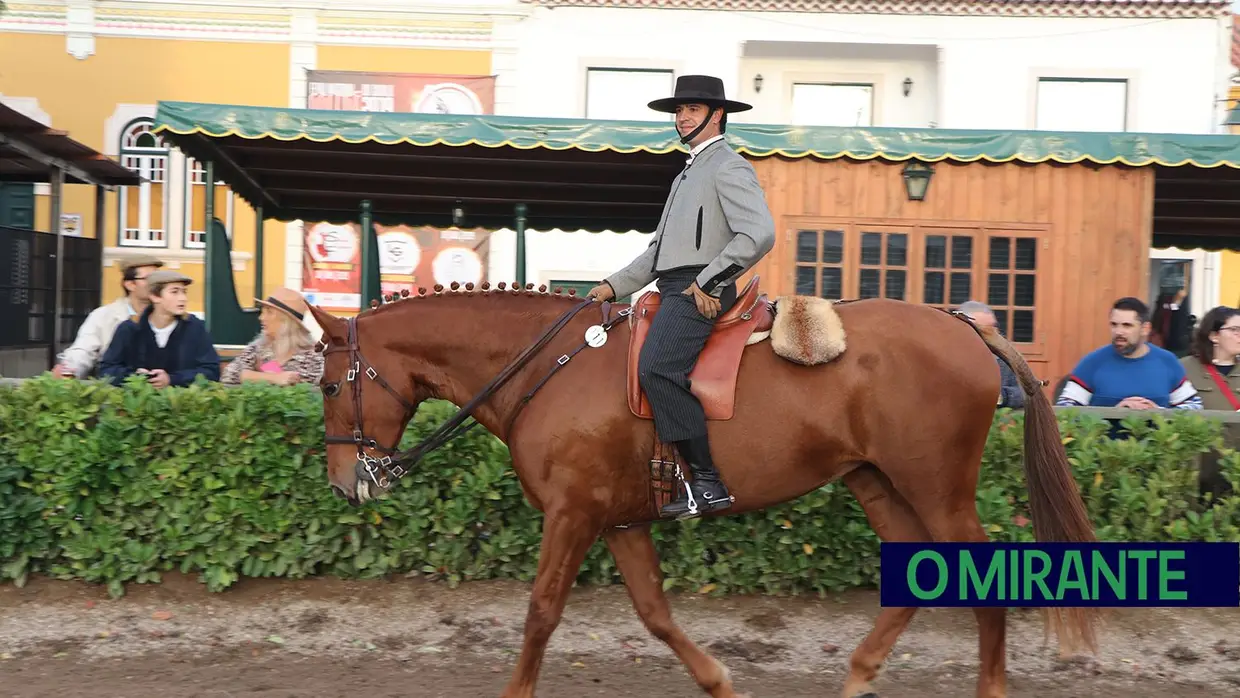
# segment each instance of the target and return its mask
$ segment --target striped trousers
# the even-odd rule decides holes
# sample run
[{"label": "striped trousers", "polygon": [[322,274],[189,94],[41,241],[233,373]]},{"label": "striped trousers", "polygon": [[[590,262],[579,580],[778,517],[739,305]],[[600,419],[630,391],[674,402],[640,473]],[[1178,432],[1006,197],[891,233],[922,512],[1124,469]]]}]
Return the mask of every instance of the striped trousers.
[{"label": "striped trousers", "polygon": [[639,357],[639,382],[650,404],[657,434],[662,442],[671,443],[707,436],[707,427],[703,408],[691,391],[689,376],[713,329],[715,320],[735,304],[737,293],[736,284],[728,284],[720,298],[721,308],[715,319],[709,319],[701,314],[692,295],[682,294],[694,281],[700,269],[666,271],[658,280],[657,286],[662,302],[653,320]]}]

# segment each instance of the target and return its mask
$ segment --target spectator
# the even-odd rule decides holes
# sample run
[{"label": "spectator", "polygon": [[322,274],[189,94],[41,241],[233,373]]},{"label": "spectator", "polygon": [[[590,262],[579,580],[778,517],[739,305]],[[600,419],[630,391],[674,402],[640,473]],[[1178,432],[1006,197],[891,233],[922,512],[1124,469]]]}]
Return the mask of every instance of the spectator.
[{"label": "spectator", "polygon": [[126,320],[135,320],[150,304],[145,278],[164,265],[164,261],[145,255],[137,255],[125,259],[121,266],[123,296],[110,303],[92,311],[81,326],[73,344],[65,350],[52,370],[52,374],[58,377],[86,378],[94,374],[100,359],[110,344],[117,327]]},{"label": "spectator", "polygon": [[[1205,410],[1240,411],[1240,372],[1235,368],[1237,359],[1240,355],[1240,310],[1220,305],[1205,314],[1193,335],[1190,354],[1180,359],[1187,375],[1198,388]],[[1230,488],[1225,478],[1221,476],[1220,454],[1213,450],[1202,455],[1199,464],[1199,479],[1203,492],[1212,492],[1216,498],[1226,493]],[[1240,425],[1225,425],[1223,429],[1224,448],[1240,449]]]},{"label": "spectator", "polygon": [[[997,404],[1001,407],[1018,408],[1023,408],[1025,401],[1025,396],[1013,371],[1002,361],[995,357],[1001,374],[1001,389]],[[992,310],[986,305],[978,301],[970,300],[960,306],[957,310],[967,315],[978,325],[997,329],[997,320]]]},{"label": "spectator", "polygon": [[1205,409],[1218,410],[1240,411],[1240,371],[1235,371],[1235,365],[1240,352],[1240,309],[1219,306],[1206,313],[1193,334],[1191,353],[1180,360],[1188,376],[1198,388]]},{"label": "spectator", "polygon": [[100,375],[118,385],[130,374],[143,374],[156,388],[190,385],[199,374],[212,381],[219,380],[220,359],[204,322],[187,311],[187,286],[193,282],[190,278],[176,272],[160,270],[148,275],[146,281],[151,303],[135,322],[121,324],[100,364]]},{"label": "spectator", "polygon": [[1190,314],[1187,302],[1187,288],[1181,288],[1175,291],[1160,294],[1151,318],[1150,342],[1165,349],[1182,358],[1189,352],[1193,328],[1193,319]]},{"label": "spectator", "polygon": [[224,370],[220,382],[237,385],[243,381],[264,381],[282,385],[291,385],[299,382],[318,383],[323,372],[324,356],[314,350],[315,341],[304,323],[308,306],[300,294],[287,288],[278,288],[265,300],[257,300],[262,307],[260,315],[261,332]]},{"label": "spectator", "polygon": [[1144,410],[1161,408],[1202,409],[1201,397],[1175,355],[1147,341],[1151,330],[1149,310],[1143,302],[1136,298],[1124,297],[1115,302],[1110,312],[1111,343],[1084,356],[1068,377],[1056,404],[1062,406],[1084,406],[1117,407]]}]

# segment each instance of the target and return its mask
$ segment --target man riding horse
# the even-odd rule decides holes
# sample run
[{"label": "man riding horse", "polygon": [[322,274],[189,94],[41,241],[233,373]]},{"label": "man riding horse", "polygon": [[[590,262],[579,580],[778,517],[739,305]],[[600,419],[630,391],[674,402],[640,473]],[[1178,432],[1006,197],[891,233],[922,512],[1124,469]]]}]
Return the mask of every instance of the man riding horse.
[{"label": "man riding horse", "polygon": [[667,504],[662,511],[663,516],[686,518],[695,500],[699,513],[727,509],[732,499],[713,464],[703,407],[690,390],[690,374],[713,329],[715,318],[728,311],[737,300],[736,280],[772,250],[775,237],[774,222],[752,164],[727,146],[724,137],[728,113],[750,110],[750,105],[727,99],[720,78],[692,75],[677,78],[675,96],[648,103],[653,110],[675,114],[678,133],[691,150],[685,167],[674,182],[650,247],[627,266],[588,292],[587,296],[603,301],[627,297],[655,280],[663,300],[650,328],[639,359],[640,384],[650,404],[658,436],[664,443],[674,443],[693,475],[686,498]]}]

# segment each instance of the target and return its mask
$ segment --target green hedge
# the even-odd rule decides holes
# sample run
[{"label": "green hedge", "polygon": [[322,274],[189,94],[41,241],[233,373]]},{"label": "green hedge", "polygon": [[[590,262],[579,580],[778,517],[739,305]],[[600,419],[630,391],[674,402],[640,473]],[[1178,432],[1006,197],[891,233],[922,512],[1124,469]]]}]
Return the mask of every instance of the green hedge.
[{"label": "green hedge", "polygon": [[[354,510],[330,493],[324,471],[321,399],[313,388],[278,388],[264,383],[229,389],[217,384],[159,391],[134,378],[126,387],[40,378],[0,391],[0,578],[22,584],[31,573],[101,583],[117,596],[128,582],[157,582],[166,570],[198,573],[210,590],[224,590],[240,577],[376,576],[414,571],[451,582],[498,577],[531,580],[537,565],[541,517],[525,502],[503,445],[480,428],[432,454],[384,500]],[[655,531],[668,586],[692,591],[791,593],[875,585],[878,577],[878,541],[848,489],[834,484],[768,511],[713,520],[660,524]],[[1240,540],[1240,496],[1207,504],[1200,501],[1192,458],[1219,441],[1219,425],[1187,412],[1170,421],[1129,420],[1136,439],[1109,441],[1106,422],[1081,412],[1060,415],[1067,449],[1103,540]],[[979,513],[996,541],[1032,540],[1032,530],[1025,519],[1021,413],[998,413],[985,456],[978,496]],[[584,584],[621,581],[604,545],[594,546],[578,580]],[[453,413],[450,404],[427,403],[411,426],[404,444],[411,445]],[[1228,453],[1224,471],[1240,483],[1240,454]]]}]

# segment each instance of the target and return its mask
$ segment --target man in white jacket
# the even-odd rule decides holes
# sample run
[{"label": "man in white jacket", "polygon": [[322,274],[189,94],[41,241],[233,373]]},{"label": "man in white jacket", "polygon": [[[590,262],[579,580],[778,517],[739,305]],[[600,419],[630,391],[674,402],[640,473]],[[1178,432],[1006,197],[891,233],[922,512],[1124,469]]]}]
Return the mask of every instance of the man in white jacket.
[{"label": "man in white jacket", "polygon": [[52,372],[55,376],[69,378],[86,378],[94,374],[100,360],[109,347],[116,329],[121,323],[138,318],[150,303],[145,278],[152,272],[164,266],[164,261],[147,255],[135,255],[122,260],[122,284],[125,295],[110,303],[93,310],[81,327],[73,344],[64,351]]}]

